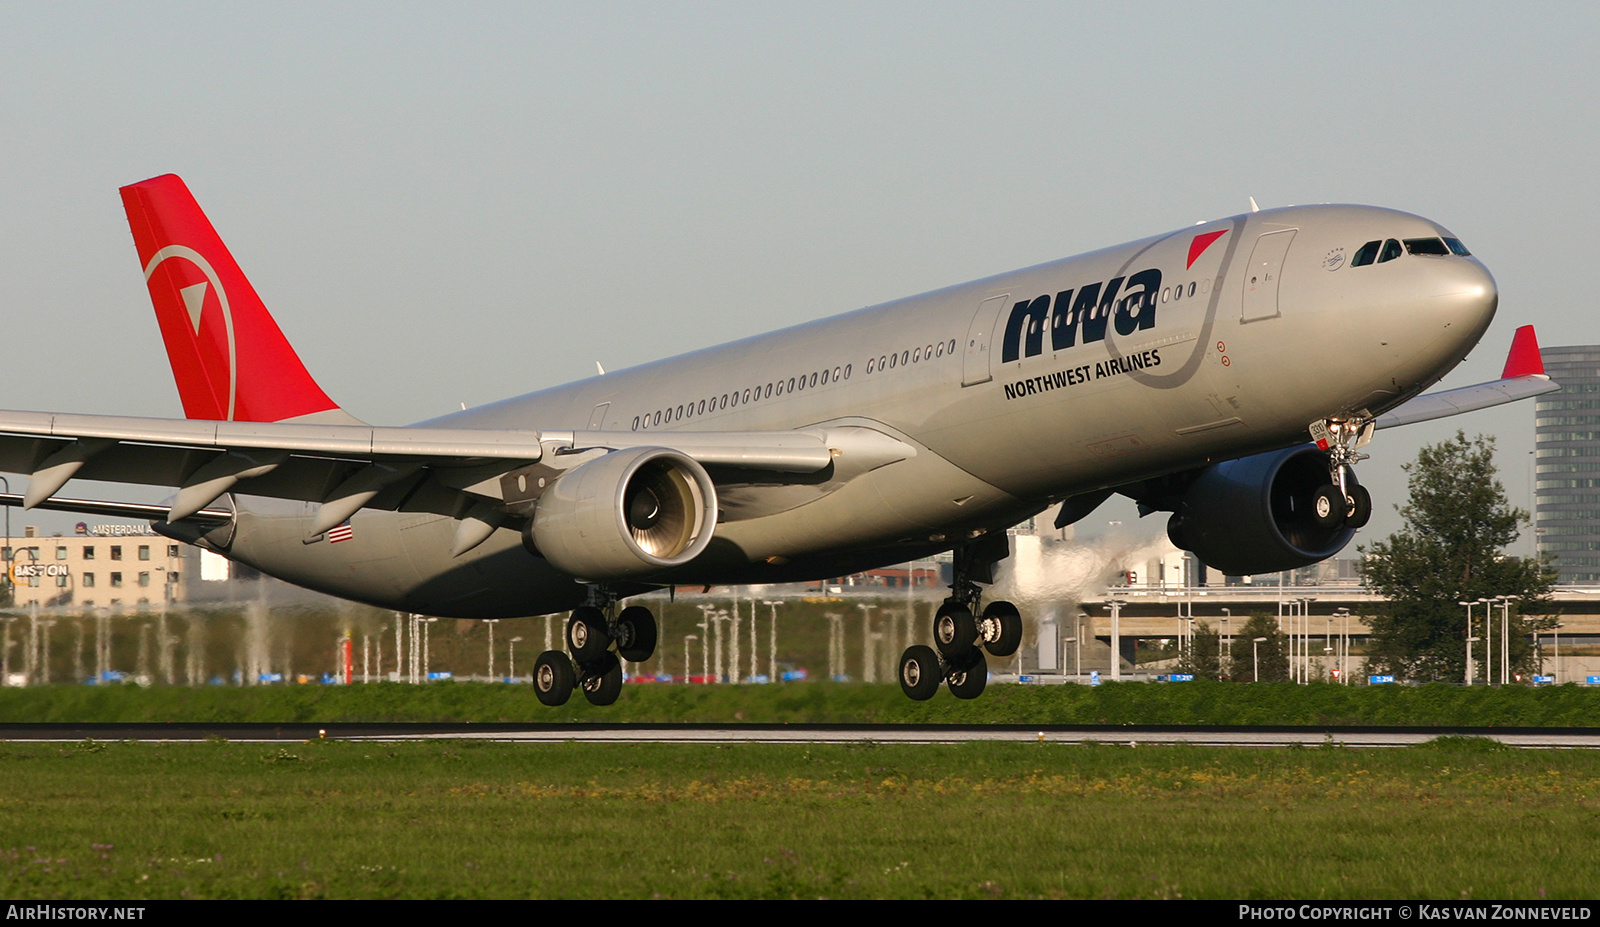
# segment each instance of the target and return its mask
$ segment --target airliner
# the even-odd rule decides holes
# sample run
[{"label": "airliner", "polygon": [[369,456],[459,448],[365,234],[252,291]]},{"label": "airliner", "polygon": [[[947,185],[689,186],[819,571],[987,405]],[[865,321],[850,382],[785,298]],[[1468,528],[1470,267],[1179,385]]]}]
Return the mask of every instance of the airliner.
[{"label": "airliner", "polygon": [[[1532,328],[1519,329],[1500,380],[1425,395],[1482,337],[1499,303],[1494,278],[1453,232],[1428,219],[1383,207],[1319,205],[1257,210],[930,292],[400,427],[366,425],[319,388],[181,179],[167,174],[122,188],[124,205],[183,407],[183,419],[0,411],[0,470],[31,475],[25,493],[4,496],[4,504],[150,519],[155,530],[305,587],[395,610],[480,620],[568,611],[566,650],[541,653],[533,677],[540,701],[560,706],[577,690],[601,706],[618,698],[624,661],[646,661],[656,648],[656,619],[629,597],[670,586],[792,582],[832,577],[952,551],[951,592],[933,616],[932,643],[905,650],[898,679],[911,699],[931,698],[943,682],[957,698],[976,698],[986,686],[988,656],[1014,654],[1024,631],[1018,608],[983,595],[1008,551],[1006,528],[1051,509],[1060,528],[1086,516],[1114,493],[1134,499],[1141,513],[1167,512],[1170,539],[1225,575],[1281,571],[1332,557],[1367,519],[1373,503],[1353,471],[1374,431],[1531,397],[1559,388],[1544,375]],[[60,497],[71,478],[174,487],[168,503],[151,505]]]}]

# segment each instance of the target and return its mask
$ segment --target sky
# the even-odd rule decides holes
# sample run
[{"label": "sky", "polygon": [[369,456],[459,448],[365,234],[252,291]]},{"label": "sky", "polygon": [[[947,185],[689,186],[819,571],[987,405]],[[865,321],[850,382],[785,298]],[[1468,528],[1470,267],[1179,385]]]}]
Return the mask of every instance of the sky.
[{"label": "sky", "polygon": [[[0,316],[6,323],[3,408],[158,416],[181,415],[116,189],[167,171],[183,176],[319,382],[357,417],[397,425],[625,366],[1245,211],[1248,207],[1350,201],[1418,212],[1454,230],[1497,276],[1502,304],[1482,344],[1442,387],[1494,379],[1516,326],[1534,323],[1544,345],[1600,342],[1590,309],[1600,113],[1600,6],[1504,4],[964,3],[590,3],[0,3]],[[1399,529],[1407,460],[1460,428],[1494,435],[1512,504],[1529,506],[1532,404],[1380,433],[1357,472],[1376,498],[1368,539]],[[1082,524],[1088,534],[1134,514],[1110,504]]]}]

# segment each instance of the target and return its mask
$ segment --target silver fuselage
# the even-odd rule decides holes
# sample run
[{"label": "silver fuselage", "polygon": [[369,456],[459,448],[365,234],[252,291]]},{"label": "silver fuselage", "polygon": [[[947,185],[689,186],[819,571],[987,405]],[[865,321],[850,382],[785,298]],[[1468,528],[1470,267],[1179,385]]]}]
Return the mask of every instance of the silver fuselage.
[{"label": "silver fuselage", "polygon": [[[844,468],[802,481],[719,473],[716,540],[699,559],[649,582],[712,585],[825,577],[928,555],[977,532],[1011,525],[1069,496],[1303,442],[1313,420],[1389,410],[1439,380],[1479,341],[1498,305],[1494,280],[1476,257],[1407,255],[1382,263],[1352,267],[1355,251],[1367,240],[1451,236],[1435,222],[1391,209],[1310,205],[1245,214],[796,326],[450,415],[425,424],[452,428],[634,431],[658,435],[666,448],[681,432],[782,430],[833,425],[863,425],[912,446],[914,456],[864,472]],[[396,511],[362,510],[346,544],[304,543],[315,506],[242,497],[228,555],[292,582],[386,607],[465,618],[528,615],[572,607],[584,588],[526,549],[519,532],[507,528],[459,559],[448,554],[457,521],[426,504],[427,484]]]}]

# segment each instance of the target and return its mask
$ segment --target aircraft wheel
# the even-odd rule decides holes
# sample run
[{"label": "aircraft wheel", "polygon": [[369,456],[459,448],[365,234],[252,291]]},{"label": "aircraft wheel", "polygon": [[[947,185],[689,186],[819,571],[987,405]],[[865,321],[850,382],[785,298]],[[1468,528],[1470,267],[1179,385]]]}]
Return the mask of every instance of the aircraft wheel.
[{"label": "aircraft wheel", "polygon": [[935,641],[939,654],[948,660],[954,658],[965,658],[974,648],[977,637],[976,623],[969,610],[957,603],[947,601],[939,607],[935,617],[934,628]]},{"label": "aircraft wheel", "polygon": [[588,701],[595,706],[607,706],[613,704],[619,696],[622,686],[622,672],[620,662],[615,654],[607,652],[595,665],[585,667],[585,677],[581,686]]},{"label": "aircraft wheel", "polygon": [[608,650],[611,641],[603,613],[597,607],[583,606],[573,610],[567,627],[567,642],[569,651],[579,663],[588,663],[596,660]]},{"label": "aircraft wheel", "polygon": [[565,704],[569,698],[575,685],[573,666],[566,654],[554,650],[544,652],[537,658],[533,674],[533,681],[536,694],[541,703],[547,706],[556,707]]},{"label": "aircraft wheel", "polygon": [[997,657],[1009,657],[1017,651],[1023,636],[1023,623],[1019,612],[1013,604],[1007,601],[994,601],[985,608],[980,626],[985,648],[989,653]]},{"label": "aircraft wheel", "polygon": [[1346,507],[1337,488],[1331,484],[1325,484],[1314,491],[1310,497],[1312,519],[1320,528],[1335,528],[1342,524],[1346,516]]},{"label": "aircraft wheel", "polygon": [[923,645],[915,645],[905,651],[900,662],[899,675],[901,688],[907,697],[917,701],[924,701],[932,697],[937,691],[941,677],[941,672],[937,656],[933,649]]},{"label": "aircraft wheel", "polygon": [[981,651],[974,653],[972,662],[967,668],[953,672],[949,675],[948,682],[951,693],[961,699],[974,699],[981,695],[986,686],[988,673],[986,661]]},{"label": "aircraft wheel", "polygon": [[647,661],[654,653],[658,638],[657,623],[649,609],[641,606],[630,606],[622,611],[618,618],[615,631],[619,655],[627,661],[640,663]]},{"label": "aircraft wheel", "polygon": [[1352,487],[1347,496],[1348,507],[1347,508],[1346,527],[1357,529],[1364,527],[1370,518],[1372,507],[1370,493],[1363,487],[1358,485]]}]

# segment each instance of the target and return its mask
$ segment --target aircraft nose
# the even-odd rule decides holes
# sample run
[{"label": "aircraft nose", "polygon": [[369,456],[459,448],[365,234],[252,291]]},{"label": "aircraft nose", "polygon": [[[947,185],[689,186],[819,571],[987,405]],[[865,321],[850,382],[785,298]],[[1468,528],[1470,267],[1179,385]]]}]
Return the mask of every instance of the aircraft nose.
[{"label": "aircraft nose", "polygon": [[1474,259],[1446,260],[1433,281],[1434,307],[1436,313],[1447,327],[1477,334],[1486,329],[1493,317],[1498,305],[1498,288],[1492,275],[1483,264]]}]

